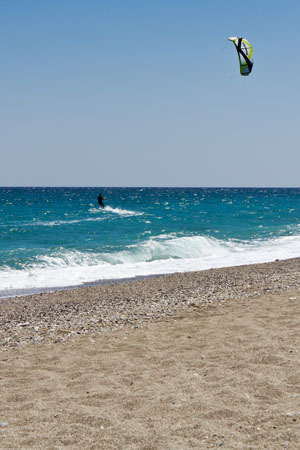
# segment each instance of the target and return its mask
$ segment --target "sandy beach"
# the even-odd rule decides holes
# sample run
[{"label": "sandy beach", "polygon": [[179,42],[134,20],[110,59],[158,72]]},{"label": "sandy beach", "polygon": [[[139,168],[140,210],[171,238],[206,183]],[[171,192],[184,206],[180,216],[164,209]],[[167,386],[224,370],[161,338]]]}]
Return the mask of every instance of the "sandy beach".
[{"label": "sandy beach", "polygon": [[1,372],[0,449],[124,449],[171,450],[220,448],[237,449],[300,449],[300,318],[300,258],[285,261],[172,275],[121,284],[103,285],[2,300],[0,306]]}]

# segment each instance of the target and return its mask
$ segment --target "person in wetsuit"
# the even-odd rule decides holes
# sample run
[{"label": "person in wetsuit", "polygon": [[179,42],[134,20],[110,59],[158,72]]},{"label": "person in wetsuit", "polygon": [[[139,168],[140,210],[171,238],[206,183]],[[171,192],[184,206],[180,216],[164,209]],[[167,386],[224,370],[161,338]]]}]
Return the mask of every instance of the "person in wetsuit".
[{"label": "person in wetsuit", "polygon": [[101,205],[101,208],[104,208],[103,198],[101,194],[101,192],[98,197],[98,202],[100,207]]}]

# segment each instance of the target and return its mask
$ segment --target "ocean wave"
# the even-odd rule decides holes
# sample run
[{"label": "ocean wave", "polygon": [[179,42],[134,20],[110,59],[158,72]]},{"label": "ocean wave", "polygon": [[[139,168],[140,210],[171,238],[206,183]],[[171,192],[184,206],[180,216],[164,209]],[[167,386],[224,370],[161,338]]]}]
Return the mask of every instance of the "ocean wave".
[{"label": "ocean wave", "polygon": [[91,253],[76,251],[63,251],[47,256],[39,256],[34,264],[28,265],[21,270],[16,270],[4,266],[0,272],[0,297],[6,296],[19,289],[40,289],[66,287],[101,280],[107,280],[190,271],[195,271],[213,268],[272,261],[276,259],[284,259],[300,256],[300,236],[287,236],[274,239],[250,241],[229,240],[225,241],[203,236],[177,237],[168,237],[167,235],[149,239],[138,244],[126,247],[123,251],[108,253]]}]

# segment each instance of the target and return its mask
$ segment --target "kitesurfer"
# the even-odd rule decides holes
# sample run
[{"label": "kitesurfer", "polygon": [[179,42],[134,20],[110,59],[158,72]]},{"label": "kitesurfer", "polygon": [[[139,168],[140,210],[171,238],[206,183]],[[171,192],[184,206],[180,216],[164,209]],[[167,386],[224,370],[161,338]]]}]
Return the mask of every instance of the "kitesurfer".
[{"label": "kitesurfer", "polygon": [[103,199],[102,194],[101,196],[101,192],[98,197],[98,202],[100,207],[103,208],[104,208]]}]

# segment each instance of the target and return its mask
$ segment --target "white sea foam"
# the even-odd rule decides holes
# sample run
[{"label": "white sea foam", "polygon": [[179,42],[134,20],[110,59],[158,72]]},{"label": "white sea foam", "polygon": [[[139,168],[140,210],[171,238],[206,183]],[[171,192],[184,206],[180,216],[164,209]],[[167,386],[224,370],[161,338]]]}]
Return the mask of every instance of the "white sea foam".
[{"label": "white sea foam", "polygon": [[112,253],[85,253],[77,251],[67,251],[39,258],[36,263],[26,267],[22,270],[14,270],[7,268],[0,269],[0,297],[20,289],[27,289],[31,290],[71,286],[101,280],[128,278],[140,276],[202,270],[213,268],[272,261],[276,259],[284,259],[300,256],[300,236],[289,236],[266,240],[248,241],[224,241],[212,238],[198,236],[175,238],[167,235],[154,238],[150,238],[145,242],[127,247],[124,251]]},{"label": "white sea foam", "polygon": [[[69,220],[62,220],[44,221],[46,222],[41,221],[37,221],[33,223],[34,226],[42,226],[49,227],[65,225],[74,224],[83,222],[96,221],[101,221],[105,219],[101,217],[94,217],[92,218],[77,219]],[[28,225],[32,226],[32,221]]]},{"label": "white sea foam", "polygon": [[105,206],[102,210],[102,208],[91,208],[90,207],[89,212],[94,214],[97,213],[105,213],[107,212],[115,214],[122,216],[137,216],[145,214],[142,212],[133,211],[119,208],[113,208],[109,206]]},{"label": "white sea foam", "polygon": [[109,206],[105,206],[104,209],[104,211],[106,211],[123,216],[136,216],[143,215],[143,212],[138,212],[124,209],[118,208],[113,208]]},{"label": "white sea foam", "polygon": [[139,216],[145,214],[142,212],[133,211],[117,208],[113,208],[107,205],[104,209],[100,208],[90,208],[89,212],[93,214],[101,214],[97,217],[87,217],[78,219],[60,220],[48,220],[43,221],[39,220],[34,220],[30,222],[23,223],[22,226],[30,226],[30,227],[34,226],[49,227],[62,226],[71,224],[75,224],[85,222],[89,222],[100,221],[105,220],[105,215],[102,213],[112,213],[117,215],[126,217],[135,216]]}]

